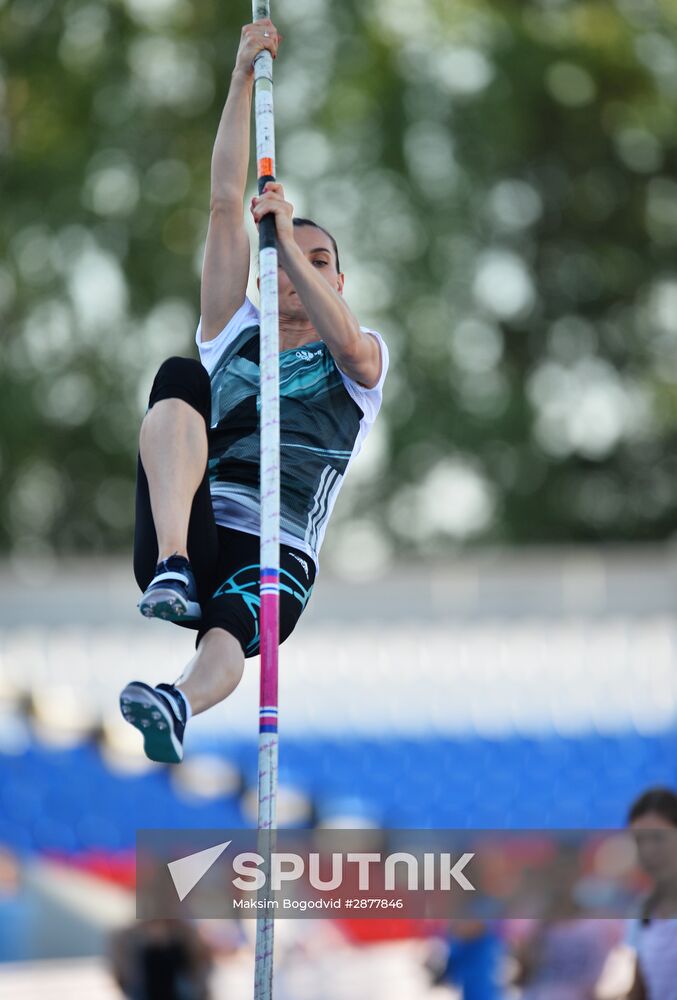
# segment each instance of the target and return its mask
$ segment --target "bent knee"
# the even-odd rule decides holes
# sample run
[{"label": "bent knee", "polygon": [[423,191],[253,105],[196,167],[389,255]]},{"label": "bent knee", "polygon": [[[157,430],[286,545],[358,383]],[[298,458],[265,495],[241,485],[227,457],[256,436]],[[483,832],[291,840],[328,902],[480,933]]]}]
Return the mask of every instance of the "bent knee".
[{"label": "bent knee", "polygon": [[243,667],[246,653],[246,642],[239,628],[230,628],[227,624],[217,625],[212,625],[203,619],[196,640],[196,648],[204,649],[212,651],[217,655],[225,659],[230,657],[234,652],[242,655],[242,665]]},{"label": "bent knee", "polygon": [[155,378],[166,379],[194,379],[209,382],[209,378],[208,374],[200,361],[194,358],[189,358],[177,356],[173,356],[166,359],[160,366]]},{"label": "bent knee", "polygon": [[155,377],[149,399],[149,408],[161,400],[175,398],[184,401],[203,416],[209,428],[211,421],[211,389],[209,375],[200,362],[192,358],[170,357],[162,363]]}]

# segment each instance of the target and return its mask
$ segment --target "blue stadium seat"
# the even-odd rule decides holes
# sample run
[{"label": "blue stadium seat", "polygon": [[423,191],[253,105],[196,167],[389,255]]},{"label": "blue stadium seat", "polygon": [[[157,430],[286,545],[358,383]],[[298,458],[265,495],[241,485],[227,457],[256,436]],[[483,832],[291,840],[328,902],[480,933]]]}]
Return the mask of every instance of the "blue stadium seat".
[{"label": "blue stadium seat", "polygon": [[[307,792],[321,811],[347,797],[361,799],[370,815],[389,827],[417,828],[622,827],[631,801],[650,784],[674,784],[677,779],[677,734],[672,732],[644,735],[633,732],[612,735],[592,732],[579,736],[552,733],[541,737],[518,735],[504,739],[484,739],[477,736],[447,738],[284,738],[280,752],[280,781]],[[142,775],[122,775],[110,770],[94,744],[59,751],[35,744],[22,754],[0,756],[0,841],[19,850],[84,851],[94,849],[113,851],[133,849],[137,828],[238,828],[246,825],[238,797],[209,800],[192,799],[177,793],[163,767]],[[193,750],[221,752],[241,769],[248,787],[254,787],[257,776],[257,741],[210,739],[195,739]]]}]

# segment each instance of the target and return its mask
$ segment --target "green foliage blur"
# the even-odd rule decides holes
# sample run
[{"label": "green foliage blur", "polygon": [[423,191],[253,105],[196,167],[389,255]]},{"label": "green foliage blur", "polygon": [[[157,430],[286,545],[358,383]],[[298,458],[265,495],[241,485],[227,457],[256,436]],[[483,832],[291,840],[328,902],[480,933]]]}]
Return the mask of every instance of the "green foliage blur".
[{"label": "green foliage blur", "polygon": [[[396,555],[443,553],[464,544],[667,539],[675,533],[677,502],[677,13],[670,0],[273,0],[273,19],[286,37],[274,72],[279,174],[297,211],[327,225],[339,242],[348,302],[364,324],[382,331],[392,352],[384,415],[338,505],[326,550],[340,561],[357,552],[376,565]],[[129,549],[133,523],[133,485],[138,428],[154,371],[166,355],[194,352],[202,246],[207,224],[211,148],[243,23],[251,18],[249,3],[171,0],[0,0],[0,316],[0,477],[0,548],[22,556]]]}]

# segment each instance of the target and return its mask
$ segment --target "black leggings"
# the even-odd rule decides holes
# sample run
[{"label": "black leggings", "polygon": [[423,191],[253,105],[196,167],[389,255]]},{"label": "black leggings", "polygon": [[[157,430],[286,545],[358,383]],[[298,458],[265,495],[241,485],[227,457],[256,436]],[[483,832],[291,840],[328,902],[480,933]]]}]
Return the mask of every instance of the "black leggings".
[{"label": "black leggings", "polygon": [[[198,629],[197,643],[210,628],[223,628],[238,639],[247,658],[259,653],[259,545],[260,537],[216,524],[210,494],[208,473],[206,469],[193,501],[188,528],[188,554],[195,576],[202,613],[201,623],[183,626]],[[163,363],[154,380],[149,400],[149,408],[162,399],[177,398],[186,402],[203,417],[208,432],[211,425],[211,393],[209,375],[199,361],[174,356]],[[280,643],[290,635],[309,599],[315,578],[315,566],[309,555],[302,550],[280,545]],[[134,549],[134,573],[141,591],[145,590],[155,573],[158,556],[158,544],[152,515],[147,478],[139,457],[137,471],[136,514]]]}]

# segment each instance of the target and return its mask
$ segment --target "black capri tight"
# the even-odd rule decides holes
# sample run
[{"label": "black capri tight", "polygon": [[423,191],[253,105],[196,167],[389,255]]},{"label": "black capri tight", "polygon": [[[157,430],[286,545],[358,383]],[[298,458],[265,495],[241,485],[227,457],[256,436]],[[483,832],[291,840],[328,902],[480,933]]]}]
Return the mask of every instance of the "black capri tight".
[{"label": "black capri tight", "polygon": [[[206,469],[193,501],[188,528],[188,555],[195,575],[202,615],[201,623],[183,626],[198,629],[197,644],[210,628],[223,628],[238,639],[247,658],[259,652],[259,536],[215,524],[207,473]],[[156,375],[149,398],[149,409],[160,400],[174,398],[182,399],[203,417],[208,435],[211,424],[211,393],[209,375],[199,361],[174,357],[164,362]],[[290,635],[309,599],[315,579],[315,567],[311,558],[302,550],[280,545],[280,643]],[[137,469],[136,512],[134,548],[134,573],[141,591],[145,590],[155,573],[158,556],[158,545],[152,514],[147,477],[139,457]]]}]

